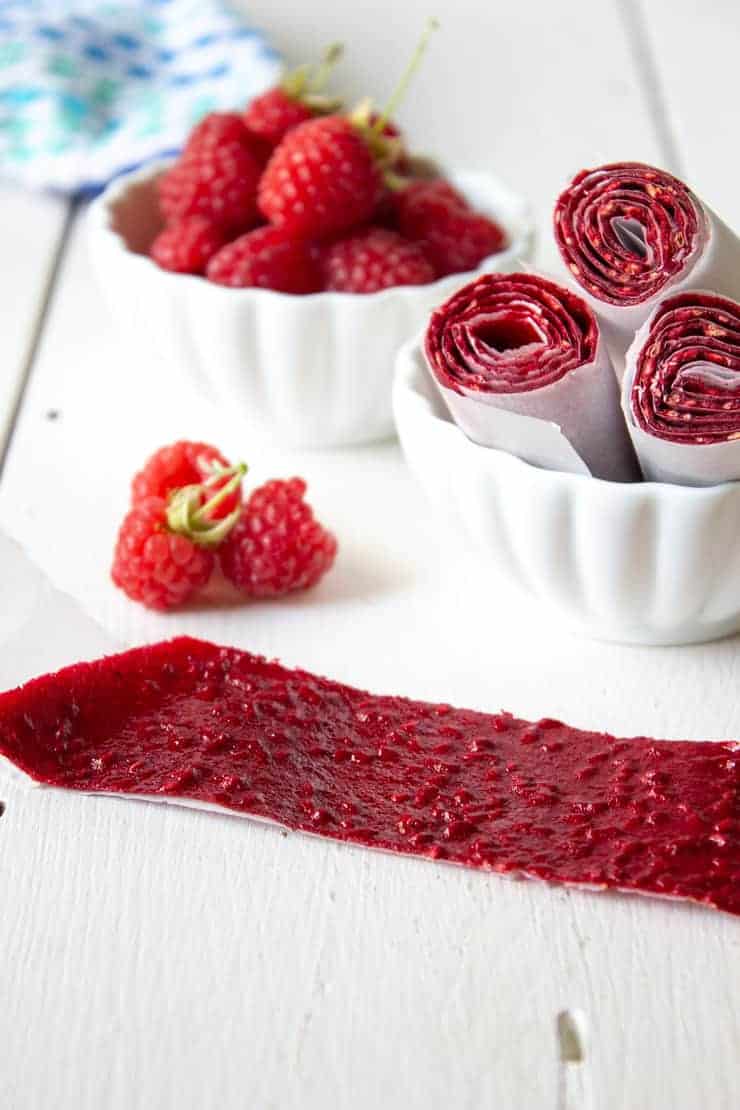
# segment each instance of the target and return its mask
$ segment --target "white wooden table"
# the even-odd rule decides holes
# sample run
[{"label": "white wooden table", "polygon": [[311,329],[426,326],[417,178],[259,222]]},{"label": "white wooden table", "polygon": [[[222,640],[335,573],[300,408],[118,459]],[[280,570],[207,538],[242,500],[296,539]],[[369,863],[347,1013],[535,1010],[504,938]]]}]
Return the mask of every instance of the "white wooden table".
[{"label": "white wooden table", "polygon": [[[163,807],[21,789],[5,782],[0,837],[0,1102],[4,1110],[352,1109],[357,1110],[577,1110],[733,1110],[740,1102],[740,927],[735,919],[696,908],[519,883],[311,840],[244,821]],[[100,633],[40,585],[31,647],[24,655],[0,651],[0,687],[72,658],[78,643],[131,645],[184,631],[256,650],[370,688],[537,716],[628,734],[707,738],[740,736],[737,685],[740,641],[678,649],[641,649],[590,643],[565,631],[438,531],[393,444],[336,453],[289,455],[240,438],[223,418],[176,389],[168,371],[116,331],[90,274],[81,219],[62,202],[3,188],[0,203],[4,247],[0,340],[0,524],[105,631]],[[418,143],[461,165],[488,166],[532,198],[543,232],[540,261],[553,259],[547,235],[550,206],[561,182],[580,165],[620,158],[645,158],[682,173],[729,222],[740,226],[737,127],[740,14],[733,0],[567,0],[500,4],[458,0],[438,10],[443,26],[401,118]],[[108,564],[131,473],[152,448],[178,437],[201,437],[252,463],[255,479],[298,472],[308,477],[315,506],[341,537],[341,556],[333,574],[311,595],[275,604],[157,617],[127,602],[107,581]],[[349,43],[356,93],[387,86],[429,10],[427,0],[294,3],[252,0],[250,12],[294,59],[337,37]],[[582,1062],[567,1062],[574,1045],[556,1022],[563,1011],[577,1024]],[[0,613],[0,645],[14,617],[7,594]]]}]

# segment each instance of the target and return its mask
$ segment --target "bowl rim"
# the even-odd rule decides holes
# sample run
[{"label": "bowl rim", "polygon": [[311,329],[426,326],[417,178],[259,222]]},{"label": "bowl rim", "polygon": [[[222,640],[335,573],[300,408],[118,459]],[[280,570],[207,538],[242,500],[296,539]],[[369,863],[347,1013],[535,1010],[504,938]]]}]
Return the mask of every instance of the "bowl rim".
[{"label": "bowl rim", "polygon": [[208,289],[210,295],[227,295],[233,298],[281,299],[285,301],[310,304],[320,298],[323,305],[331,301],[337,303],[374,303],[393,296],[413,297],[421,292],[437,291],[441,295],[480,274],[526,258],[534,242],[535,228],[531,205],[527,199],[486,170],[454,168],[446,171],[450,177],[475,177],[486,182],[514,208],[518,209],[516,230],[511,227],[512,216],[499,217],[511,237],[511,243],[503,250],[488,256],[473,270],[456,272],[422,285],[398,285],[366,294],[328,290],[305,294],[295,294],[255,287],[234,288],[207,281],[201,275],[181,274],[163,270],[147,255],[136,253],[129,248],[122,235],[112,225],[112,210],[123,198],[128,190],[161,174],[177,160],[174,156],[156,159],[112,179],[102,193],[91,202],[88,219],[93,231],[103,236],[133,263],[171,282],[175,280],[182,289],[186,280],[192,288]]},{"label": "bowl rim", "polygon": [[414,408],[418,419],[426,421],[428,434],[440,437],[454,437],[458,449],[476,465],[495,466],[549,487],[568,486],[583,490],[598,488],[605,496],[642,501],[647,497],[691,501],[695,504],[709,502],[740,492],[740,479],[707,486],[690,486],[654,481],[620,482],[588,475],[551,470],[536,466],[504,450],[475,443],[455,424],[454,419],[436,412],[432,401],[420,388],[420,376],[426,372],[424,360],[422,331],[402,345],[397,356],[393,387],[394,414],[400,439],[405,452],[406,428],[398,417],[401,401],[408,401]]}]

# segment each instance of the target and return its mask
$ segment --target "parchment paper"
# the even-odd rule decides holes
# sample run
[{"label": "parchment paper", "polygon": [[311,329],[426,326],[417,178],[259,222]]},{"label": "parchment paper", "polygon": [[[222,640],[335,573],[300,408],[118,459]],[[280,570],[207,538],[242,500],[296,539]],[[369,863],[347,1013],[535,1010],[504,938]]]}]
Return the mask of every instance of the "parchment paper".
[{"label": "parchment paper", "polygon": [[659,300],[649,317],[635,335],[627,351],[621,401],[625,421],[645,480],[692,486],[705,486],[740,480],[740,439],[710,444],[678,443],[651,435],[637,424],[632,413],[631,398],[639,354],[650,336],[653,317],[659,306]]},{"label": "parchment paper", "polygon": [[[458,392],[440,383],[425,355],[425,364],[455,422],[471,440],[482,445],[505,450],[534,465],[547,469],[584,474],[615,481],[631,481],[639,478],[639,471],[621,411],[617,381],[606,345],[600,337],[592,360],[567,372],[555,382],[528,391],[505,393],[464,389]],[[548,282],[553,279],[528,272],[528,278],[541,277]],[[419,342],[424,351],[424,336]]]}]

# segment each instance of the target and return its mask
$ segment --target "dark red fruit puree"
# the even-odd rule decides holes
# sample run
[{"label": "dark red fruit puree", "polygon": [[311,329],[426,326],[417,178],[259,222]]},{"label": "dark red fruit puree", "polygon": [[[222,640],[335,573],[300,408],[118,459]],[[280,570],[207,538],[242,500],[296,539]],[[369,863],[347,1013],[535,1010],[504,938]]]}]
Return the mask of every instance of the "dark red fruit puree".
[{"label": "dark red fruit puree", "polygon": [[554,881],[691,899],[740,915],[740,745],[733,742],[622,740],[544,719],[532,724],[503,713],[493,715],[394,697],[373,695],[242,652],[182,637],[91,663],[78,664],[0,696],[0,752],[39,782],[72,789],[197,800],[336,839],[500,872],[520,873]]}]

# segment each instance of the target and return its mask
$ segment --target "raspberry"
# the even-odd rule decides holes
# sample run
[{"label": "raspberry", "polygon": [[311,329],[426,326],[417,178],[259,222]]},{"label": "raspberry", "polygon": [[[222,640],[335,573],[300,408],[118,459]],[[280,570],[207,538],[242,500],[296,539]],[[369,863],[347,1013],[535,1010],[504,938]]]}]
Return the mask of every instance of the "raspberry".
[{"label": "raspberry", "polygon": [[464,210],[470,210],[467,200],[451,183],[442,178],[431,178],[412,181],[401,190],[394,194],[399,219],[409,218],[413,213],[413,208],[421,208],[428,203],[433,204],[440,202],[451,205]]},{"label": "raspberry", "polygon": [[438,276],[474,269],[485,257],[502,250],[506,243],[505,233],[496,222],[470,208],[464,197],[447,182],[441,179],[413,182],[398,195],[396,202],[398,225],[402,234],[412,241],[423,243],[424,249]]},{"label": "raspberry", "polygon": [[340,44],[332,44],[325,52],[319,65],[303,65],[285,75],[280,84],[252,100],[244,112],[244,122],[250,134],[273,150],[290,130],[320,114],[324,114],[338,107],[340,102],[330,100],[321,93],[333,69],[343,52]]},{"label": "raspberry", "polygon": [[185,148],[186,155],[196,153],[205,153],[210,152],[220,146],[235,143],[248,147],[250,143],[250,135],[242,119],[237,113],[227,112],[212,112],[203,117],[190,133]]},{"label": "raspberry", "polygon": [[240,144],[232,141],[212,148],[208,146],[185,152],[179,161],[160,178],[158,186],[161,211],[167,221],[172,222],[195,216],[203,216],[229,231],[241,231],[254,224],[257,218],[256,200],[260,169],[259,163],[253,154]]},{"label": "raspberry", "polygon": [[262,227],[248,233],[223,247],[213,258],[207,268],[207,277],[211,282],[234,287],[259,287],[287,293],[304,294],[320,290],[322,286],[319,268],[308,245],[275,227]]},{"label": "raspberry", "polygon": [[450,208],[444,209],[437,221],[428,228],[423,238],[425,252],[439,276],[472,270],[486,258],[502,250],[506,244],[506,236],[500,225],[485,215]]},{"label": "raspberry", "polygon": [[153,609],[166,610],[184,604],[209,581],[214,565],[214,554],[185,536],[170,531],[167,521],[167,503],[163,498],[149,497],[135,505],[129,512],[122,523],[116,543],[112,572],[113,581],[128,597]]},{"label": "raspberry", "polygon": [[156,237],[149,251],[150,257],[163,269],[179,273],[203,274],[210,259],[224,244],[224,235],[221,229],[211,221],[202,217],[192,217],[169,225]]},{"label": "raspberry", "polygon": [[310,506],[303,501],[306,484],[301,478],[287,480],[272,480],[255,490],[245,504],[242,515],[220,548],[219,554],[223,574],[241,590],[251,597],[264,598],[279,596],[293,590],[304,589],[316,584],[333,563],[337,548],[336,539],[315,520]]},{"label": "raspberry", "polygon": [[323,262],[327,289],[355,293],[370,293],[393,286],[425,284],[434,280],[434,270],[419,246],[384,228],[372,227],[366,231],[346,239],[337,241],[325,250]]},{"label": "raspberry", "polygon": [[305,122],[288,133],[276,149],[266,167],[259,185],[258,203],[260,211],[271,223],[298,237],[323,237],[346,230],[370,218],[382,190],[381,177],[369,146],[349,120],[340,116],[332,115]]},{"label": "raspberry", "polygon": [[268,221],[300,237],[320,239],[347,231],[370,219],[384,189],[383,175],[398,163],[403,154],[401,136],[391,120],[425,51],[430,36],[437,26],[436,20],[430,20],[396,87],[382,112],[375,112],[370,101],[361,102],[350,118],[334,114],[306,121],[287,133],[275,150],[265,169],[259,188],[258,207]]},{"label": "raspberry", "polygon": [[290,130],[313,117],[314,113],[308,105],[290,96],[279,85],[253,100],[244,113],[244,122],[249,132],[274,148]]},{"label": "raspberry", "polygon": [[[206,456],[221,458],[209,445],[180,442],[155,454],[134,480],[132,490],[134,501],[119,530],[111,572],[114,583],[132,599],[154,609],[170,609],[185,603],[207,584],[215,564],[213,552],[207,549],[218,546],[237,522],[241,513],[240,486],[246,467],[243,463],[227,468],[215,492],[209,479],[201,483],[190,483],[191,472],[206,467]],[[216,520],[217,509],[235,498],[238,505],[227,515]],[[169,490],[174,474],[186,481],[186,485]],[[147,490],[160,487],[168,496],[149,496]]]},{"label": "raspberry", "polygon": [[183,156],[187,157],[194,154],[207,155],[220,147],[234,144],[242,146],[255,158],[260,167],[264,167],[272,151],[272,145],[265,142],[249,130],[241,116],[231,112],[214,112],[205,116],[189,135]]},{"label": "raspberry", "polygon": [[[179,488],[203,483],[212,478],[216,467],[226,469],[230,468],[230,464],[216,448],[206,443],[187,441],[180,441],[161,448],[152,455],[133,479],[131,489],[131,501],[133,505],[150,497],[158,497],[166,500]],[[240,495],[238,490],[218,505],[210,515],[210,519],[221,519],[233,511],[239,504]],[[213,494],[229,479],[226,475],[221,481],[209,481],[208,494]]]}]

